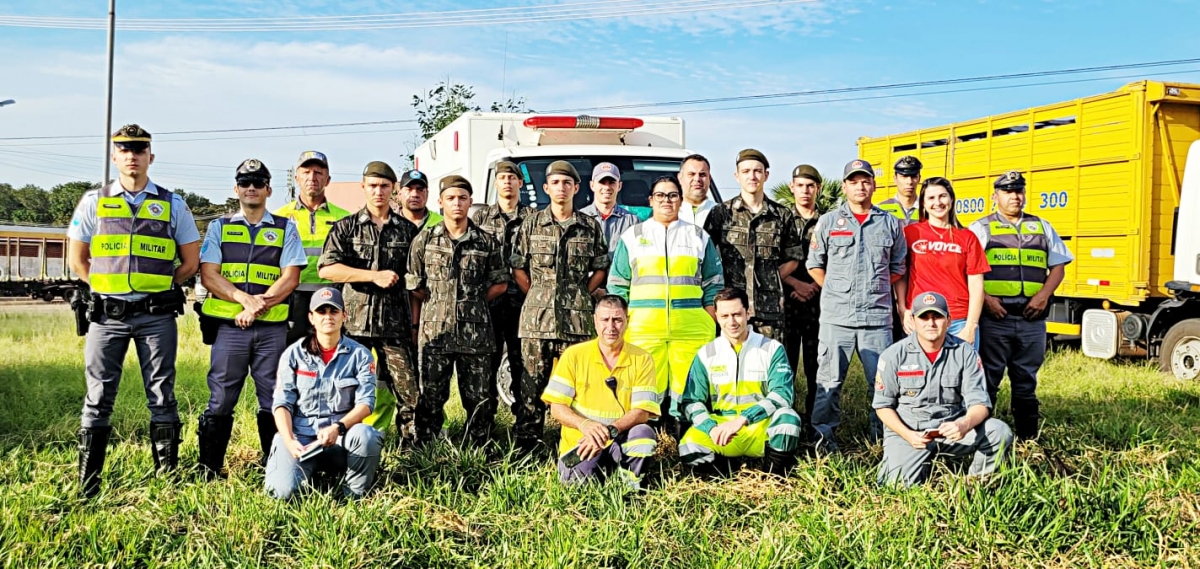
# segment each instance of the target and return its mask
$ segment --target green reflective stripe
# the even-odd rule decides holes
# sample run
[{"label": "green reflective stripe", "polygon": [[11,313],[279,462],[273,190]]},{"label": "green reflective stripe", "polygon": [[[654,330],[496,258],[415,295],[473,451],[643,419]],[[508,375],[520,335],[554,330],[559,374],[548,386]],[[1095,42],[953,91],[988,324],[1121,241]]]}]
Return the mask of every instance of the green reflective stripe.
[{"label": "green reflective stripe", "polygon": [[993,221],[989,223],[989,234],[994,236],[1005,235],[1044,235],[1045,233],[1043,225],[1039,219],[1035,221],[1028,221],[1022,222],[1022,226],[1019,232],[1017,226],[1005,224],[997,221]]},{"label": "green reflective stripe", "polygon": [[131,292],[129,279],[127,274],[106,274],[90,273],[88,283],[92,290],[101,294],[125,294]]},{"label": "green reflective stripe", "polygon": [[[232,320],[243,311],[243,306],[237,303],[223,300],[210,295],[203,304],[201,309],[204,314],[209,316]],[[285,304],[280,304],[271,308],[264,314],[258,317],[255,321],[270,322],[281,322],[286,321],[289,307]]]},{"label": "green reflective stripe", "polygon": [[130,235],[119,235],[109,234],[107,235],[94,235],[90,244],[90,252],[92,257],[114,257],[127,256],[129,252],[131,237]]},{"label": "green reflective stripe", "polygon": [[222,225],[222,232],[221,241],[224,243],[234,243],[251,244],[250,232],[249,228],[243,225],[226,223]]},{"label": "green reflective stripe", "polygon": [[1046,269],[1048,257],[1045,251],[1033,249],[992,248],[988,250],[986,255],[990,266],[1021,266]]},{"label": "green reflective stripe", "polygon": [[97,217],[104,218],[112,217],[117,218],[133,218],[133,213],[128,203],[123,197],[100,197],[98,200]]},{"label": "green reflective stripe", "polygon": [[132,290],[143,292],[160,292],[170,289],[173,283],[173,276],[168,276],[143,273],[129,273],[129,284]]},{"label": "green reflective stripe", "polygon": [[242,263],[222,263],[221,268],[221,272],[222,276],[234,284],[243,283],[247,282],[247,277],[246,273],[247,269],[246,265]]},{"label": "green reflective stripe", "polygon": [[133,254],[140,257],[162,260],[173,261],[176,256],[176,245],[174,239],[137,235],[133,235],[131,241]]},{"label": "green reflective stripe", "polygon": [[985,280],[984,287],[986,293],[991,296],[1002,297],[1012,297],[1021,296],[1022,290],[1022,283],[1018,281],[995,281]]},{"label": "green reflective stripe", "polygon": [[275,247],[282,248],[284,236],[284,231],[280,229],[271,227],[266,227],[260,229],[255,236],[254,243],[255,246]]},{"label": "green reflective stripe", "polygon": [[256,264],[249,264],[245,282],[270,287],[278,280],[281,274],[281,269],[278,267]]}]

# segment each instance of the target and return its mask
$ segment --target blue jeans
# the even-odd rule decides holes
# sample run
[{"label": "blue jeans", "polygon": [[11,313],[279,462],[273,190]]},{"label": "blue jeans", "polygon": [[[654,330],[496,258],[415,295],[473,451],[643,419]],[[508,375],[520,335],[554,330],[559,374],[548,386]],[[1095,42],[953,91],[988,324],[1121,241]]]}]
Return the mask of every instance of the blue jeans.
[{"label": "blue jeans", "polygon": [[[951,321],[948,331],[948,335],[956,335],[966,327],[966,319],[956,319]],[[977,324],[974,340],[972,345],[978,351],[980,344],[980,334],[979,327]]]},{"label": "blue jeans", "polygon": [[[287,500],[302,486],[309,483],[318,467],[335,472],[344,472],[342,490],[347,498],[361,498],[373,483],[376,469],[380,460],[383,436],[381,432],[362,423],[352,426],[339,442],[327,448],[320,454],[304,462],[297,461],[287,448],[281,434],[276,434],[266,468],[265,484],[268,494],[277,499]],[[312,443],[316,438],[297,434],[299,442],[306,445]]]}]

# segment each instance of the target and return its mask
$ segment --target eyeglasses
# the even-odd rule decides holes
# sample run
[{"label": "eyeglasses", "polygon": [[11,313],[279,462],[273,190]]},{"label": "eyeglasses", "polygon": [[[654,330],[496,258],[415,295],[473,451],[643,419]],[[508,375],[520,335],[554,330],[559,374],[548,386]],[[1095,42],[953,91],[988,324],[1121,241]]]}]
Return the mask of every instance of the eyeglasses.
[{"label": "eyeglasses", "polygon": [[654,199],[658,201],[675,201],[681,199],[681,194],[676,192],[665,193],[661,192],[655,192],[650,196]]},{"label": "eyeglasses", "polygon": [[244,179],[246,178],[237,180],[237,186],[242,189],[246,189],[253,187],[256,189],[262,189],[267,186],[267,182],[260,179]]}]

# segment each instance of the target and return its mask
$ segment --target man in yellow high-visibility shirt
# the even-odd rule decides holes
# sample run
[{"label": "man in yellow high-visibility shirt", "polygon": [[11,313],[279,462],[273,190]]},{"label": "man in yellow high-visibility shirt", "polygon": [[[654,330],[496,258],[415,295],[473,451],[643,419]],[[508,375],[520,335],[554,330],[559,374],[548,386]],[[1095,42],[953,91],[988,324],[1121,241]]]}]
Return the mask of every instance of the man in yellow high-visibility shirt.
[{"label": "man in yellow high-visibility shirt", "polygon": [[334,222],[349,215],[349,211],[339,208],[326,199],[325,190],[330,181],[329,165],[327,157],[319,151],[305,151],[300,154],[295,169],[295,180],[298,192],[297,198],[277,209],[273,214],[291,219],[295,222],[300,235],[307,259],[307,265],[301,272],[299,285],[291,296],[289,318],[291,325],[287,339],[289,345],[306,336],[311,328],[306,313],[313,292],[325,286],[331,286],[330,280],[319,278],[318,263],[325,241]]}]

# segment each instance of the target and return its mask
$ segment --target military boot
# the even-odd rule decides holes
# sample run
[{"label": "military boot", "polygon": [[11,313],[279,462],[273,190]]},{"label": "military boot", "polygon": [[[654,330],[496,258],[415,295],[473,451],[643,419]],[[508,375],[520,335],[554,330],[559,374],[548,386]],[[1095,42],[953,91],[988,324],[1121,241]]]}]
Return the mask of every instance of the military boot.
[{"label": "military boot", "polygon": [[199,453],[199,464],[206,479],[211,480],[224,477],[222,473],[225,456],[232,432],[234,416],[210,416],[206,414],[200,417],[198,433]]},{"label": "military boot", "polygon": [[178,452],[181,441],[181,423],[176,422],[172,423],[150,423],[150,434],[152,450],[156,473],[164,473],[174,471],[178,465]]},{"label": "military boot", "polygon": [[258,434],[263,454],[260,463],[265,467],[272,448],[274,438],[277,432],[277,429],[273,412],[260,410],[256,415]]},{"label": "military boot", "polygon": [[786,478],[797,463],[797,459],[795,453],[776,450],[766,445],[764,454],[765,462],[765,472]]},{"label": "military boot", "polygon": [[1019,401],[1015,400],[1012,402],[1013,430],[1018,440],[1029,440],[1037,438],[1039,433],[1040,413],[1040,406],[1038,401]]},{"label": "military boot", "polygon": [[78,433],[79,441],[79,470],[81,494],[86,498],[94,497],[100,490],[100,476],[105,461],[107,446],[112,430],[111,426],[103,427],[81,428]]}]

